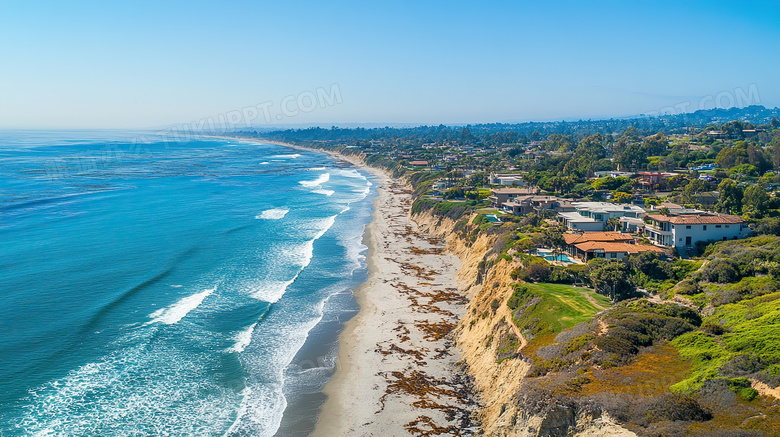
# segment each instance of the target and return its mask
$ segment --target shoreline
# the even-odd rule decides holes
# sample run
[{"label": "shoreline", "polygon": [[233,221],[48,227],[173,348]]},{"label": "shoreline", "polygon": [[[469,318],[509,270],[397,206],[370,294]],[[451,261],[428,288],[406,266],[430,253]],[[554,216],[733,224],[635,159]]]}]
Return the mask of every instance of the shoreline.
[{"label": "shoreline", "polygon": [[360,310],[343,327],[339,334],[335,373],[320,391],[327,397],[321,407],[311,437],[348,436],[423,435],[429,432],[468,435],[477,431],[471,419],[477,407],[469,390],[469,378],[459,365],[460,353],[454,344],[453,335],[458,322],[465,314],[468,300],[458,289],[456,274],[460,267],[460,258],[445,251],[445,241],[423,234],[410,218],[411,191],[381,169],[369,166],[356,157],[342,155],[337,152],[257,139],[259,142],[327,154],[337,161],[347,162],[371,174],[377,186],[377,195],[373,201],[374,210],[363,234],[363,243],[368,249],[366,255],[367,279],[352,291]]},{"label": "shoreline", "polygon": [[347,161],[373,175],[378,185],[371,221],[367,224],[363,242],[368,248],[366,256],[368,279],[352,292],[360,308],[356,315],[345,323],[338,340],[337,370],[321,391],[328,397],[322,407],[312,437],[420,434],[435,429],[462,430],[467,435],[474,407],[464,374],[457,366],[460,357],[450,334],[465,313],[467,300],[457,291],[456,275],[461,263],[456,256],[445,252],[445,244],[418,231],[416,223],[410,220],[411,192],[384,171],[367,165],[356,158],[328,151],[278,143],[285,146],[327,153],[335,159]]}]

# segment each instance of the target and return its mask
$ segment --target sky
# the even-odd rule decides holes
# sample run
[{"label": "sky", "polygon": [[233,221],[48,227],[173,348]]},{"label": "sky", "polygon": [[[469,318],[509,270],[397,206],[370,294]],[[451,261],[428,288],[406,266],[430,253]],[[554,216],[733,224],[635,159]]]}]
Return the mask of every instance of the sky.
[{"label": "sky", "polygon": [[513,1],[475,2],[448,1],[342,2],[304,1],[149,1],[117,2],[95,1],[46,2],[32,1],[0,3],[0,129],[149,128],[181,123],[202,124],[211,118],[233,124],[282,125],[353,123],[393,123],[448,124],[589,119],[676,112],[751,104],[780,107],[780,1],[569,1],[547,2]]}]

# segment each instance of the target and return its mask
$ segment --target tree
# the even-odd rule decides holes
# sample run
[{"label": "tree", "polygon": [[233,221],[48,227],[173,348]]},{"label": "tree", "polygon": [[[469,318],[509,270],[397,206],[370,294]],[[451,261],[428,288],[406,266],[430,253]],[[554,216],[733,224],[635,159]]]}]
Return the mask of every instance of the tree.
[{"label": "tree", "polygon": [[682,199],[683,203],[697,203],[699,195],[710,190],[709,183],[703,180],[699,179],[694,179],[689,182],[685,187],[682,194]]},{"label": "tree", "polygon": [[612,192],[613,200],[615,203],[630,203],[633,197],[631,194],[625,192],[619,191],[614,191]]},{"label": "tree", "polygon": [[725,179],[718,185],[719,199],[715,207],[716,212],[732,214],[738,214],[742,211],[743,189],[737,185],[737,183],[730,179]]},{"label": "tree", "polygon": [[597,292],[607,296],[614,302],[624,300],[632,297],[636,293],[636,288],[630,277],[630,270],[626,264],[621,261],[606,261],[608,262],[593,263],[590,273],[590,280]]},{"label": "tree", "polygon": [[770,198],[763,185],[756,184],[748,187],[744,190],[743,205],[743,213],[760,218],[769,210]]},{"label": "tree", "polygon": [[757,225],[755,230],[757,234],[762,235],[776,235],[780,236],[780,218],[769,217],[761,220]]},{"label": "tree", "polygon": [[612,217],[607,220],[606,224],[606,228],[614,231],[618,231],[620,224],[619,219],[616,217]]},{"label": "tree", "polygon": [[605,176],[597,179],[591,184],[591,188],[598,190],[615,190],[621,187],[626,184],[630,184],[631,180],[625,176],[613,177],[609,176]]}]

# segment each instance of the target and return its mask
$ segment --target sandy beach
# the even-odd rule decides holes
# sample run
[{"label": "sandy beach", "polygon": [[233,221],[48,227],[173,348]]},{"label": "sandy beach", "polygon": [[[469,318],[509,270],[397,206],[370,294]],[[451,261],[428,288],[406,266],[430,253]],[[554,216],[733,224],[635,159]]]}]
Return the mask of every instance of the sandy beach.
[{"label": "sandy beach", "polygon": [[466,299],[458,292],[455,277],[459,264],[458,258],[445,252],[443,242],[418,233],[416,225],[408,218],[412,192],[376,169],[370,169],[380,186],[372,221],[367,228],[364,242],[369,246],[368,256],[369,278],[355,293],[361,309],[358,315],[348,322],[339,338],[340,345],[336,374],[323,390],[329,398],[324,405],[313,435],[326,437],[339,436],[387,436],[422,435],[430,430],[440,434],[468,433],[463,429],[470,427],[470,414],[473,409],[465,382],[457,368],[458,352],[450,341],[450,334],[466,307]]}]

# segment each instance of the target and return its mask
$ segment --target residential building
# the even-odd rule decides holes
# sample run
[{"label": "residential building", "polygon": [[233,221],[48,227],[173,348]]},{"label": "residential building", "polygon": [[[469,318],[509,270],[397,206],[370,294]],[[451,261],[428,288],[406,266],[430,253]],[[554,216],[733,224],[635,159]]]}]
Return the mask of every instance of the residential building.
[{"label": "residential building", "polygon": [[519,196],[514,198],[510,198],[508,201],[501,204],[502,209],[517,216],[523,216],[529,213],[534,213],[539,214],[543,211],[551,210],[557,212],[569,212],[574,211],[571,200],[554,196]]},{"label": "residential building", "polygon": [[639,218],[645,213],[644,209],[635,205],[631,205],[602,202],[571,202],[576,212],[565,212],[559,214],[559,219],[568,229],[576,231],[604,231],[606,223],[610,218],[630,217]]},{"label": "residential building", "polygon": [[512,185],[521,186],[521,187],[526,185],[522,179],[522,175],[518,174],[498,173],[491,173],[489,176],[489,180],[490,184],[497,185]]},{"label": "residential building", "polygon": [[647,214],[644,219],[647,223],[644,228],[645,235],[655,244],[668,247],[682,247],[691,246],[699,242],[718,241],[742,238],[748,235],[751,231],[740,217],[733,215],[701,212],[703,213],[675,215]]},{"label": "residential building", "polygon": [[667,253],[664,249],[655,246],[614,242],[588,241],[590,242],[579,243],[574,245],[574,256],[586,262],[591,259],[596,258],[602,258],[620,260],[628,256],[650,251],[658,253],[659,255]]},{"label": "residential building", "polygon": [[529,195],[533,194],[533,190],[528,188],[504,188],[500,189],[492,189],[492,195],[488,197],[494,207],[501,208],[501,205],[506,202],[512,197],[522,196]]},{"label": "residential building", "polygon": [[586,262],[591,259],[596,258],[603,258],[620,260],[627,256],[643,252],[650,251],[664,254],[664,250],[655,246],[633,244],[635,240],[631,235],[619,232],[582,232],[584,233],[565,234],[564,239],[567,245],[567,254],[572,257],[578,258]]}]

